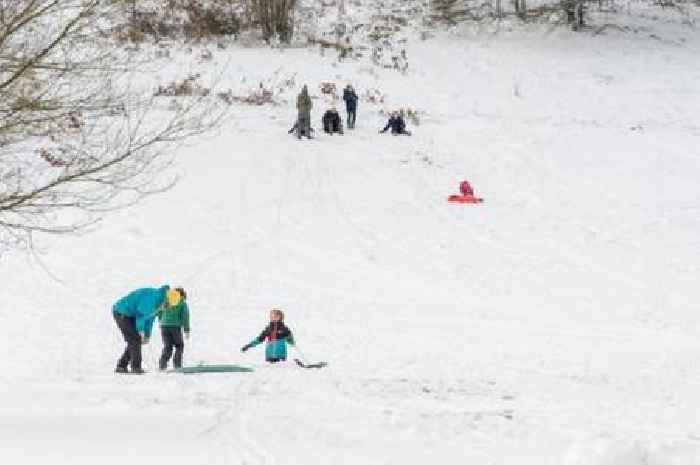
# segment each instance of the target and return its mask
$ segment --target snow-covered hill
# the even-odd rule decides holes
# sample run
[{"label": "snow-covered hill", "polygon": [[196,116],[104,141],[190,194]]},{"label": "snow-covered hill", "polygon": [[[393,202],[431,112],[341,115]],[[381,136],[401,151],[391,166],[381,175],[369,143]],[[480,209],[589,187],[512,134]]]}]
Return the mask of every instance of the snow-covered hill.
[{"label": "snow-covered hill", "polygon": [[[178,167],[183,180],[170,192],[108,217],[97,232],[76,238],[40,239],[41,262],[23,255],[5,255],[0,263],[0,355],[0,451],[6,464],[160,463],[215,464],[423,464],[429,462],[512,465],[692,465],[700,463],[699,297],[700,257],[700,197],[697,193],[700,91],[700,36],[694,27],[657,21],[653,33],[609,29],[594,37],[564,31],[454,34],[405,44],[412,64],[406,74],[354,61],[338,62],[313,50],[212,49],[214,64],[229,63],[224,86],[239,94],[263,81],[275,84],[279,106],[236,106],[219,134],[183,150]],[[184,285],[191,297],[193,336],[186,349],[186,361],[248,364],[257,370],[251,374],[184,376],[155,373],[159,337],[145,349],[147,377],[120,377],[112,372],[123,345],[109,313],[112,303],[134,287],[164,284]],[[384,103],[360,102],[358,127],[344,136],[298,142],[286,133],[294,119],[293,97],[305,82],[315,95],[314,125],[331,101],[318,90],[321,82],[354,83],[362,95],[384,95]],[[263,365],[261,352],[237,350],[263,327],[268,308],[281,306],[306,356],[330,362],[324,371]],[[381,111],[402,107],[416,109],[422,117],[411,138],[376,134],[385,121]],[[480,206],[456,206],[444,201],[467,178],[487,201]],[[174,56],[160,81],[210,69],[212,60],[184,70]]]}]

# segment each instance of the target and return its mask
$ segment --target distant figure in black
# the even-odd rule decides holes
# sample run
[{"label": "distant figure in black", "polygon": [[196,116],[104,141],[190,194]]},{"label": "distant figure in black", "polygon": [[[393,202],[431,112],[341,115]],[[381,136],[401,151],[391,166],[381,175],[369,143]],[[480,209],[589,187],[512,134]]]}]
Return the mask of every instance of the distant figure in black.
[{"label": "distant figure in black", "polygon": [[354,129],[355,127],[356,116],[358,97],[353,87],[349,83],[343,93],[343,100],[345,101],[347,116],[347,125],[348,129]]},{"label": "distant figure in black", "polygon": [[410,136],[411,132],[406,130],[406,124],[404,119],[399,112],[392,112],[386,126],[379,133],[385,133],[389,129],[391,129],[391,135],[406,135]]},{"label": "distant figure in black", "polygon": [[340,116],[335,107],[333,107],[326,111],[322,119],[324,131],[328,134],[338,133],[342,135],[343,131],[342,121]]}]

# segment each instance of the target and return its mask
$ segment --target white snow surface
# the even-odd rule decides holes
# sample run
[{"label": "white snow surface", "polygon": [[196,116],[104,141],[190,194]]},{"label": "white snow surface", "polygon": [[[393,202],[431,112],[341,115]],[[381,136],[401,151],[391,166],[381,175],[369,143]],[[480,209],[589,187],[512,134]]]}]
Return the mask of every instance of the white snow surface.
[{"label": "white snow surface", "polygon": [[[6,465],[160,463],[177,464],[378,465],[444,463],[510,465],[691,465],[700,464],[700,197],[696,191],[700,170],[700,35],[694,26],[658,21],[654,35],[610,30],[595,37],[558,30],[446,35],[407,44],[411,66],[406,75],[353,62],[338,63],[314,50],[215,49],[214,62],[229,63],[225,85],[234,88],[280,76],[294,76],[296,86],[281,94],[282,106],[236,106],[220,132],[182,150],[176,168],[183,178],[173,190],[107,217],[98,230],[84,236],[40,239],[41,261],[19,254],[3,256],[0,265],[0,355],[0,462]],[[158,373],[156,362],[161,345],[158,329],[144,351],[147,376],[118,376],[112,372],[124,345],[110,314],[112,303],[136,287],[182,284],[189,291],[193,331],[185,352],[186,363],[236,363],[256,368],[254,373],[183,375]],[[286,133],[295,118],[294,97],[303,82],[317,95],[320,82],[354,83],[360,93],[375,88],[386,94],[385,109],[410,106],[424,113],[411,138],[377,134],[384,122],[377,105],[361,100],[356,130],[299,142]],[[239,352],[265,325],[268,309],[281,306],[301,348],[310,359],[329,362],[324,370],[304,370],[292,365],[265,366],[261,349]],[[464,178],[487,200],[477,207],[446,203]],[[318,131],[327,100],[316,98],[313,119]]]}]

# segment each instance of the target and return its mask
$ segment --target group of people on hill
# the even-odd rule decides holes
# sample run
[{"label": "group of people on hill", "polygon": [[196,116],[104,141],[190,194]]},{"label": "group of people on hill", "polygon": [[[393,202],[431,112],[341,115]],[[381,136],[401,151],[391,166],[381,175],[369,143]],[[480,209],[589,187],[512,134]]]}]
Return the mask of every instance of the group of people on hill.
[{"label": "group of people on hill", "polygon": [[[296,106],[298,112],[297,119],[292,128],[288,131],[290,134],[294,133],[298,139],[305,137],[311,140],[314,129],[311,126],[311,111],[314,106],[308,91],[308,87],[304,85],[298,97]],[[359,98],[352,85],[348,84],[343,92],[343,98],[345,105],[347,116],[346,123],[348,129],[354,129],[356,121],[357,109]],[[324,114],[322,118],[322,123],[324,132],[331,135],[336,134],[344,134],[342,119],[335,105],[332,105]],[[390,129],[393,135],[412,135],[406,128],[406,123],[403,117],[400,113],[395,111],[391,113],[390,117],[385,127],[378,132],[384,133]]]},{"label": "group of people on hill", "polygon": [[[175,369],[183,368],[184,340],[190,337],[190,311],[187,302],[187,295],[183,287],[171,288],[168,284],[158,288],[143,288],[135,290],[117,301],[112,308],[113,318],[126,343],[126,348],[117,362],[115,372],[120,373],[143,374],[142,359],[142,345],[149,344],[155,319],[159,320],[163,348],[159,361],[159,370],[166,371],[174,350],[173,365]],[[266,343],[265,360],[271,363],[285,361],[287,357],[287,344],[295,345],[292,331],[284,324],[284,314],[280,309],[274,308],[269,313],[269,323],[259,335],[241,348],[242,353],[264,342]]]}]

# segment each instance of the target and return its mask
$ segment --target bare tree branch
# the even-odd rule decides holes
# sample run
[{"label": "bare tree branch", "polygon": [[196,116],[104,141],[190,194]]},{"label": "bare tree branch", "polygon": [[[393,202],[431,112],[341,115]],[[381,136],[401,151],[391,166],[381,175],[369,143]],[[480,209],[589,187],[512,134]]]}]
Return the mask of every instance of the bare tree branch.
[{"label": "bare tree branch", "polygon": [[114,209],[132,205],[144,197],[169,189],[178,179],[169,172],[174,152],[183,141],[210,131],[218,126],[225,111],[216,98],[204,95],[180,97],[174,108],[161,109],[151,89],[140,84],[140,61],[104,32],[110,22],[119,23],[124,12],[122,0],[0,0],[0,253],[8,248],[31,247],[33,233],[74,234],[99,222],[101,215]]}]

